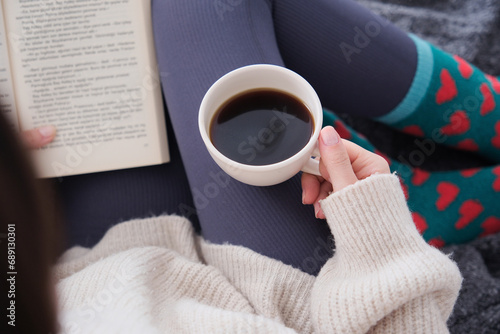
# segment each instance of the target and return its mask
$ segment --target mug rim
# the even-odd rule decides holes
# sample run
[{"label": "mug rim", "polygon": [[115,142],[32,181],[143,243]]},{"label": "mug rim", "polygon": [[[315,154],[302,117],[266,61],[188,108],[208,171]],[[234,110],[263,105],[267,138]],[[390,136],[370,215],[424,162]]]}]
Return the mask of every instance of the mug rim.
[{"label": "mug rim", "polygon": [[[253,64],[237,68],[227,73],[222,76],[212,84],[205,94],[200,105],[198,119],[199,132],[210,154],[214,154],[227,165],[239,169],[250,171],[262,171],[275,170],[283,166],[280,165],[287,165],[301,158],[305,151],[312,151],[319,137],[319,133],[322,127],[322,106],[316,92],[309,82],[295,72],[283,66],[268,64]],[[281,161],[275,163],[263,165],[251,165],[239,162],[229,158],[222,153],[215,147],[210,139],[205,123],[204,115],[201,111],[206,110],[207,101],[207,97],[220,86],[223,82],[240,73],[254,69],[255,68],[272,68],[273,70],[285,72],[290,75],[294,76],[313,93],[313,101],[315,105],[310,107],[306,106],[308,109],[312,109],[316,107],[321,111],[316,116],[312,110],[309,110],[313,118],[314,126],[312,134],[306,145],[292,156]],[[280,90],[285,93],[292,94],[285,90],[277,88],[260,86],[254,89],[269,89]],[[236,95],[232,94],[228,99]],[[296,96],[298,98],[305,104],[301,98]],[[241,90],[239,93],[245,92]],[[213,117],[213,113],[209,116]]]}]

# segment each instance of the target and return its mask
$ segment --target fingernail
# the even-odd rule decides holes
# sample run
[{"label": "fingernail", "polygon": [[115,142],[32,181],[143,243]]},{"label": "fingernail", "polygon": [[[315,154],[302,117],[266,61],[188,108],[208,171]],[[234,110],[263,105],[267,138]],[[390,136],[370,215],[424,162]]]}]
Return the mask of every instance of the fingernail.
[{"label": "fingernail", "polygon": [[338,143],[340,139],[337,133],[334,129],[333,127],[325,127],[321,133],[321,137],[323,142],[326,146],[330,146],[334,145]]},{"label": "fingernail", "polygon": [[51,125],[47,125],[49,126],[44,126],[40,127],[37,129],[39,133],[42,137],[47,138],[53,136],[55,132],[55,127]]},{"label": "fingernail", "polygon": [[302,204],[305,204],[305,196],[306,198],[305,189],[302,194]]},{"label": "fingernail", "polygon": [[319,210],[320,212],[320,207],[319,203],[315,203],[314,205],[315,213],[315,217],[318,218]]}]

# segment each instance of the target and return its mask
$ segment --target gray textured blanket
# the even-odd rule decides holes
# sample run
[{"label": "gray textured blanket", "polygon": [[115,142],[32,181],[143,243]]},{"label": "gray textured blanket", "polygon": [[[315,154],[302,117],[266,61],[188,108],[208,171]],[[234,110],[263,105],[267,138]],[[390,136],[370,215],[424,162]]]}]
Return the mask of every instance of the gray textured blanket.
[{"label": "gray textured blanket", "polygon": [[[411,32],[433,43],[448,52],[459,55],[489,74],[500,75],[500,0],[356,0],[360,3],[388,19],[407,32]],[[449,323],[451,333],[464,334],[488,333],[500,334],[500,234],[477,240],[467,245],[446,247],[444,251],[452,254],[453,259],[457,262],[464,277],[462,290]],[[402,144],[396,145],[402,138],[394,139],[400,135],[383,126],[373,126],[369,120],[347,119],[351,125],[368,136],[376,146],[394,156],[412,149],[411,139],[403,140]],[[489,162],[462,153],[442,148],[442,152],[436,155],[440,159],[429,159],[426,166],[430,170],[459,168],[473,165],[482,166]]]},{"label": "gray textured blanket", "polygon": [[356,0],[360,3],[390,20],[403,30],[414,33],[451,53],[459,55],[479,67],[484,71],[494,75],[500,75],[500,0]]}]

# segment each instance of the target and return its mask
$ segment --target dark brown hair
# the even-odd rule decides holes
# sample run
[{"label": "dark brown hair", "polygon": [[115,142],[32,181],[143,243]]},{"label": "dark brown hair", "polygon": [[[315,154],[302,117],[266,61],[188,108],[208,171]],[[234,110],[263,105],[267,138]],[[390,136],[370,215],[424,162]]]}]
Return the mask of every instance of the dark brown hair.
[{"label": "dark brown hair", "polygon": [[3,275],[0,283],[5,307],[2,307],[1,328],[7,328],[1,333],[39,333],[48,334],[57,332],[55,291],[51,277],[51,267],[60,249],[60,221],[58,217],[52,190],[47,181],[36,180],[32,166],[27,154],[18,137],[0,112],[0,253]]}]

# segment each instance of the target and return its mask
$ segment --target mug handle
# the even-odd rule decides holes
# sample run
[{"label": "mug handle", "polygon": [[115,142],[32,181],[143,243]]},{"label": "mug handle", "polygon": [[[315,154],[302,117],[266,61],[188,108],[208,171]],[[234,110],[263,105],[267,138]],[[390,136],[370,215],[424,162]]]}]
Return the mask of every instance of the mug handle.
[{"label": "mug handle", "polygon": [[320,157],[319,147],[318,146],[318,142],[316,142],[315,146],[312,152],[312,155],[305,165],[302,169],[303,172],[309,173],[314,175],[321,176],[319,169],[319,159],[315,159],[315,157],[318,158]]}]

